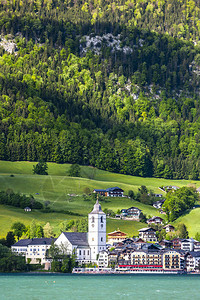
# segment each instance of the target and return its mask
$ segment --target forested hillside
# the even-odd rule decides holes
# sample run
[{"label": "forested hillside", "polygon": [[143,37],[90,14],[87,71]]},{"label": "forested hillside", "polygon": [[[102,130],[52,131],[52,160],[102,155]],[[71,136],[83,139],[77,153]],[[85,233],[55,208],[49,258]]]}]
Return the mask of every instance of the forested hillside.
[{"label": "forested hillside", "polygon": [[177,0],[153,0],[103,1],[37,0],[33,1],[13,0],[0,0],[0,29],[1,33],[0,48],[0,160],[23,160],[36,161],[40,159],[61,163],[65,162],[96,166],[97,168],[125,174],[171,178],[199,179],[200,175],[200,100],[199,96],[200,92],[200,6],[199,1]]}]

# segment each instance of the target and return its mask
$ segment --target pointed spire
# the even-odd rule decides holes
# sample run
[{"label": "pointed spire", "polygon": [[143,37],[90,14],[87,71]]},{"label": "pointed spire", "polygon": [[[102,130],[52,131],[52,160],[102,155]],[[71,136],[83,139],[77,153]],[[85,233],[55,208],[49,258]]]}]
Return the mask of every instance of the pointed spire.
[{"label": "pointed spire", "polygon": [[98,193],[97,195],[97,199],[92,212],[90,214],[92,213],[95,214],[93,213],[97,214],[95,213],[100,214],[104,214],[104,213],[101,208],[101,204],[100,206],[98,199]]}]

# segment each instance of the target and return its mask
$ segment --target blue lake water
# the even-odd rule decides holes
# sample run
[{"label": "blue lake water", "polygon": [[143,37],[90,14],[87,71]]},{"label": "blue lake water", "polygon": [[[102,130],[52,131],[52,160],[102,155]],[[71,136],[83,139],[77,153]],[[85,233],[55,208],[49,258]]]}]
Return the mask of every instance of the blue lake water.
[{"label": "blue lake water", "polygon": [[169,299],[200,299],[200,275],[115,275],[45,275],[35,275],[29,274],[25,275],[19,274],[0,274],[0,299],[2,300],[6,299],[21,300],[25,299],[29,300],[44,299],[82,299],[101,299],[105,300],[120,299]]}]

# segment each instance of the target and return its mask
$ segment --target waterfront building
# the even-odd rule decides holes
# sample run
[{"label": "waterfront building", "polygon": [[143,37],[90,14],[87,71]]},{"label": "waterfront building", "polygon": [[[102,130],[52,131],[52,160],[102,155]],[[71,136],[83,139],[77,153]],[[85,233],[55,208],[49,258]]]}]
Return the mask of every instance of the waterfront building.
[{"label": "waterfront building", "polygon": [[48,262],[49,261],[46,257],[47,251],[50,247],[54,240],[53,238],[33,238],[31,239],[23,239],[11,246],[11,251],[16,254],[18,255],[22,255],[26,257],[26,262],[28,262],[31,264],[44,264]]},{"label": "waterfront building", "polygon": [[27,249],[28,245],[32,240],[33,239],[22,239],[20,240],[13,245],[11,246],[11,250],[14,254],[19,255],[26,256]]},{"label": "waterfront building", "polygon": [[41,264],[41,265],[45,264],[49,262],[49,259],[46,258],[47,251],[51,246],[54,241],[54,239],[52,238],[33,238],[29,244],[28,244],[26,256],[26,261],[30,263],[31,264]]},{"label": "waterfront building", "polygon": [[154,266],[152,265],[161,266],[162,264],[162,255],[160,251],[161,250],[149,249],[145,250],[141,249],[142,250],[138,250],[131,253],[131,265],[139,265],[150,266],[148,265]]},{"label": "waterfront building", "polygon": [[200,264],[200,251],[196,252],[197,251],[193,252],[195,251],[192,251],[188,252],[188,254],[186,258],[186,267],[188,272],[193,271],[195,271],[195,269],[199,268]]},{"label": "waterfront building", "polygon": [[100,251],[98,257],[98,264],[99,268],[107,268],[108,266],[108,252],[104,250],[102,251]]},{"label": "waterfront building", "polygon": [[163,269],[166,270],[180,270],[182,269],[181,258],[181,254],[180,252],[173,249],[169,249],[169,250],[164,251],[163,256]]},{"label": "waterfront building", "polygon": [[76,255],[76,260],[80,263],[88,263],[90,262],[97,263],[98,259],[98,255],[101,251],[106,250],[106,214],[102,211],[101,206],[97,200],[92,211],[88,216],[88,233],[72,232],[62,232],[55,242],[55,243],[60,249],[64,248],[66,253],[70,254],[75,253]]}]

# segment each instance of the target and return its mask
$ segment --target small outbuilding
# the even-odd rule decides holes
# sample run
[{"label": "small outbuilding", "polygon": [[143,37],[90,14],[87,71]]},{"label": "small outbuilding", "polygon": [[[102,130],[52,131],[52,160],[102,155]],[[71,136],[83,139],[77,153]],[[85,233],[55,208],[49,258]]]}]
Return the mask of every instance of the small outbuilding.
[{"label": "small outbuilding", "polygon": [[25,207],[24,210],[26,212],[31,212],[33,210],[29,207]]}]

